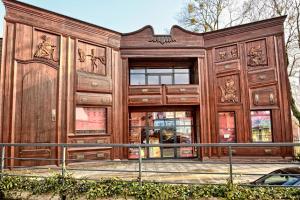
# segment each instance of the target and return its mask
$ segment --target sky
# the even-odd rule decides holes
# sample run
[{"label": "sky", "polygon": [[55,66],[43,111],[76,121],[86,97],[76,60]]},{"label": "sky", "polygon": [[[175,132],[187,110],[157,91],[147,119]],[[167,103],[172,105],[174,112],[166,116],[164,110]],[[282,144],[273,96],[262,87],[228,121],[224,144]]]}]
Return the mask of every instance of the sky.
[{"label": "sky", "polygon": [[[65,15],[91,23],[123,33],[135,31],[147,25],[152,25],[156,34],[163,34],[170,29],[173,24],[178,24],[176,18],[187,0],[20,0],[20,1],[49,10]],[[3,34],[3,19],[5,14],[5,10],[2,2],[0,0],[0,38]]]}]

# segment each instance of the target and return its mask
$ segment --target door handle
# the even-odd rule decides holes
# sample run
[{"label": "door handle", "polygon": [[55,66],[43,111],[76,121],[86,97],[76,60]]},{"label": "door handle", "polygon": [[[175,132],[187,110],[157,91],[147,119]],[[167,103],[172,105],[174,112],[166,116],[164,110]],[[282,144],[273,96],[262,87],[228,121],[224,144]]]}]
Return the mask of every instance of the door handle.
[{"label": "door handle", "polygon": [[254,105],[258,105],[259,101],[259,96],[260,95],[256,94],[254,96]]},{"label": "door handle", "polygon": [[56,109],[52,109],[51,114],[51,118],[52,122],[55,122],[56,120]]},{"label": "door handle", "polygon": [[261,80],[265,80],[266,79],[266,75],[260,75],[257,77]]},{"label": "door handle", "polygon": [[231,66],[229,64],[225,64],[227,65],[224,65],[224,69],[229,69]]},{"label": "door handle", "polygon": [[91,86],[93,87],[97,87],[99,85],[98,82],[91,82]]},{"label": "door handle", "polygon": [[275,98],[273,93],[270,93],[269,98],[270,104],[273,105],[275,104]]}]

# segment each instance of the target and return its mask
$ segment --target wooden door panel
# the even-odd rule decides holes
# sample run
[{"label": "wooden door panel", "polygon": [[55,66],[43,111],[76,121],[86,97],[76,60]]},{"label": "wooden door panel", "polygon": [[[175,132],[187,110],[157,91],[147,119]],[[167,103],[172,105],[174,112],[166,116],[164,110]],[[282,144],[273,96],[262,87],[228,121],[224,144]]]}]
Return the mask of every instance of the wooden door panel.
[{"label": "wooden door panel", "polygon": [[276,85],[274,85],[272,86],[262,87],[254,89],[251,89],[250,91],[251,97],[250,95],[251,104],[251,108],[258,108],[263,107],[261,108],[267,109],[276,108],[278,105],[277,89]]},{"label": "wooden door panel", "polygon": [[112,80],[109,78],[101,76],[93,75],[88,74],[80,72],[77,72],[77,91],[90,92],[98,92],[111,93],[112,91]]},{"label": "wooden door panel", "polygon": [[166,89],[167,94],[199,94],[199,86],[197,85],[168,85],[167,84]]},{"label": "wooden door panel", "polygon": [[[57,70],[45,64],[39,63],[29,63],[27,64],[20,64],[17,66],[16,85],[16,112],[20,114],[16,118],[16,123],[15,142],[20,143],[56,143],[57,137],[56,131],[57,95]],[[55,148],[45,147],[21,147],[16,150],[16,157],[30,157],[30,155],[36,155],[33,157],[46,158],[55,158]],[[49,164],[52,162],[44,161],[23,161],[16,164],[25,165],[38,165]]]},{"label": "wooden door panel", "polygon": [[85,93],[77,92],[76,95],[76,101],[78,105],[96,105],[94,106],[108,105],[108,106],[112,105],[112,96],[111,94],[107,94],[91,93]]},{"label": "wooden door panel", "polygon": [[167,104],[171,104],[186,105],[198,105],[199,103],[199,96],[197,95],[167,95]]},{"label": "wooden door panel", "polygon": [[276,82],[276,74],[275,69],[270,69],[262,71],[249,72],[248,75],[248,79],[249,85],[256,85],[268,83],[272,83]]},{"label": "wooden door panel", "polygon": [[145,95],[138,95],[136,96],[129,96],[128,100],[128,104],[132,106],[137,105],[141,105],[145,106],[152,105],[162,105],[162,99],[161,95],[151,95],[153,96]]},{"label": "wooden door panel", "polygon": [[129,86],[129,95],[158,95],[162,94],[162,87],[160,86]]},{"label": "wooden door panel", "polygon": [[222,62],[220,63],[216,63],[215,65],[215,69],[216,73],[222,73],[232,71],[238,70],[240,69],[240,65],[238,61],[227,61],[226,63]]}]

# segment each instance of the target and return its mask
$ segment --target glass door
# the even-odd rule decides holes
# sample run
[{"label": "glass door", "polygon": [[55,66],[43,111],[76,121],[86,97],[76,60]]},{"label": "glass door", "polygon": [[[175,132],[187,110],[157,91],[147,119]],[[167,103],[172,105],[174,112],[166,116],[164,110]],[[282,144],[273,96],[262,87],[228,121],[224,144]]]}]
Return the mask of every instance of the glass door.
[{"label": "glass door", "polygon": [[[149,131],[148,144],[160,144],[160,130],[156,129],[150,129]],[[148,148],[149,154],[149,158],[160,158],[161,156],[161,151],[160,147],[150,147]]]},{"label": "glass door", "polygon": [[[188,143],[192,143],[193,139],[193,119],[191,111],[177,111],[175,112],[132,112],[130,118],[130,133],[129,138],[131,143],[152,144],[165,144]],[[142,153],[144,158],[188,158],[193,157],[193,147],[148,147],[143,149]],[[137,158],[138,154],[135,150],[131,149],[129,152],[129,158]]]},{"label": "glass door", "polygon": [[[189,144],[192,143],[193,137],[192,139],[193,127],[193,118],[191,112],[176,112],[176,129],[177,143],[181,143],[181,144],[185,143]],[[193,147],[179,147],[181,148],[177,148],[177,157],[184,158],[193,157]]]},{"label": "glass door", "polygon": [[[161,129],[161,138],[162,144],[172,144],[176,143],[176,131],[174,127],[165,127]],[[171,158],[176,157],[175,150],[175,148],[173,147],[163,147],[162,150],[163,154],[162,155],[163,158]]]}]

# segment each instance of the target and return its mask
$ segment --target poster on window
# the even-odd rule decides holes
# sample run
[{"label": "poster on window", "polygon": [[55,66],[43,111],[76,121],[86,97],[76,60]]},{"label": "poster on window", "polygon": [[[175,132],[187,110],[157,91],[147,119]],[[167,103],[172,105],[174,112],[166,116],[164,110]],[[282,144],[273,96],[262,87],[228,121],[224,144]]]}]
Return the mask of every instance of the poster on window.
[{"label": "poster on window", "polygon": [[130,142],[132,144],[137,144],[141,143],[141,134],[144,130],[144,128],[140,127],[134,127],[130,129],[129,143]]},{"label": "poster on window", "polygon": [[105,108],[87,107],[77,107],[76,110],[76,133],[79,134],[105,134],[106,132],[106,110]]},{"label": "poster on window", "polygon": [[192,147],[180,147],[180,157],[193,157],[193,151]]},{"label": "poster on window", "polygon": [[[138,159],[139,157],[139,149],[137,148],[129,148],[129,154],[128,158],[131,159]],[[142,148],[141,151],[141,156],[142,158],[146,158],[145,149],[146,148]]]},{"label": "poster on window", "polygon": [[130,115],[130,124],[132,127],[136,127],[145,126],[146,124],[145,125],[146,121],[146,113],[142,112],[132,112]]},{"label": "poster on window", "polygon": [[219,134],[220,142],[230,142],[228,143],[236,142],[235,125],[235,113],[233,112],[220,112],[219,114],[218,112],[219,122]]},{"label": "poster on window", "polygon": [[[149,147],[149,157],[152,158],[160,158],[161,154],[160,149],[160,147]],[[159,143],[159,138],[157,137],[151,136],[153,137],[149,137],[149,144],[159,144],[160,142]]]},{"label": "poster on window", "polygon": [[251,116],[252,134],[252,141],[255,142],[272,142],[272,136],[271,119],[271,115],[270,111],[251,111]]}]

